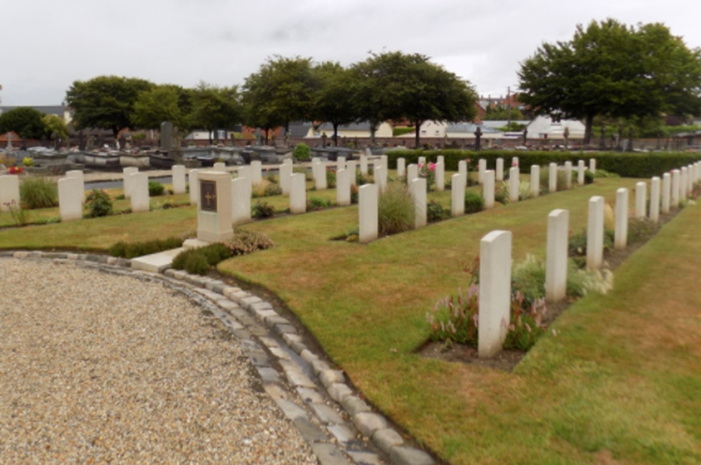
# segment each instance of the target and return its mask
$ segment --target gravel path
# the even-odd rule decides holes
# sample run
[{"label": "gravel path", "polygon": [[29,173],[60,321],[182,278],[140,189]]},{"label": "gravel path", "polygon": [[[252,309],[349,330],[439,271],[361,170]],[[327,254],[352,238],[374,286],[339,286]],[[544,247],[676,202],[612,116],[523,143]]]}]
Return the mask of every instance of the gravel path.
[{"label": "gravel path", "polygon": [[0,263],[0,438],[0,463],[250,463],[261,464],[318,463],[310,448],[249,373],[250,365],[237,340],[231,337],[219,321],[181,295],[163,286],[85,269],[72,264],[49,261],[2,259]]}]

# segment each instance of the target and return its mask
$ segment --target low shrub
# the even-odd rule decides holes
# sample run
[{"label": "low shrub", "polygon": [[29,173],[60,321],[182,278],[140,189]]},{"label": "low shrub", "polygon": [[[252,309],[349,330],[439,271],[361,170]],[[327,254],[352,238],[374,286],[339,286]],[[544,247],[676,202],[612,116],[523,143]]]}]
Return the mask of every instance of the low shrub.
[{"label": "low shrub", "polygon": [[22,161],[22,165],[25,167],[33,167],[34,165],[34,160],[30,157],[24,157]]},{"label": "low shrub", "polygon": [[270,183],[264,186],[264,196],[271,196],[282,195],[282,187],[277,183]]},{"label": "low shrub", "polygon": [[593,175],[596,178],[620,178],[620,175],[603,169],[597,169],[595,174],[594,172]]},{"label": "low shrub", "polygon": [[501,203],[501,204],[505,205],[509,203],[509,187],[507,182],[503,182],[498,185],[495,188],[494,198],[495,202]]},{"label": "low shrub", "polygon": [[526,259],[518,263],[513,266],[511,279],[512,285],[512,290],[521,292],[526,302],[530,304],[541,298],[545,297],[545,266],[544,262],[529,254]]},{"label": "low shrub", "polygon": [[149,181],[148,183],[149,195],[151,197],[159,196],[163,195],[165,188],[165,186],[159,182],[155,181]]},{"label": "low shrub", "polygon": [[202,247],[183,251],[174,258],[172,265],[173,269],[181,270],[183,269],[191,274],[205,275],[213,266],[215,266],[220,262],[232,256],[231,250],[228,246],[222,243],[215,243]]},{"label": "low shrub", "polygon": [[332,170],[327,170],[326,173],[327,187],[330,188],[335,188],[336,186],[336,171]]},{"label": "low shrub", "polygon": [[298,160],[302,161],[306,161],[310,160],[311,156],[311,151],[308,145],[304,143],[300,143],[293,149],[293,157]]},{"label": "low shrub", "polygon": [[88,216],[93,218],[98,217],[102,217],[110,215],[113,213],[113,203],[111,197],[103,190],[94,189],[87,195],[86,202],[89,211]]},{"label": "low shrub", "polygon": [[3,204],[9,211],[12,220],[15,225],[19,227],[26,226],[29,222],[29,214],[28,210],[24,208],[20,205],[14,199],[10,202],[3,202]]},{"label": "low shrub", "polygon": [[595,177],[594,173],[593,173],[589,170],[585,170],[584,177],[584,179],[585,185],[594,183]]},{"label": "low shrub", "polygon": [[426,180],[427,190],[430,191],[435,188],[435,167],[436,167],[435,163],[428,163],[424,164],[418,164],[418,174],[420,178],[425,178]]},{"label": "low shrub", "polygon": [[650,218],[644,217],[639,218],[631,218],[628,220],[627,241],[630,244],[647,241],[649,239],[654,236],[658,229],[658,226]]},{"label": "low shrub", "polygon": [[130,243],[124,241],[120,241],[112,245],[108,250],[109,255],[117,257],[132,258],[156,253],[181,247],[183,243],[183,239],[178,237],[171,237],[163,240],[154,240]]},{"label": "low shrub", "polygon": [[251,215],[255,218],[268,218],[274,216],[274,207],[270,205],[266,202],[256,202],[256,204],[252,206],[252,211]]},{"label": "low shrub", "polygon": [[357,204],[359,200],[359,193],[358,188],[355,184],[350,186],[351,192],[351,204]]},{"label": "low shrub", "polygon": [[380,193],[378,201],[379,233],[385,235],[394,234],[414,228],[415,208],[413,200],[406,186],[398,183],[389,183],[386,187],[384,191]]},{"label": "low shrub", "polygon": [[447,213],[443,207],[440,203],[433,200],[430,200],[427,204],[427,220],[429,223],[433,223],[441,221],[446,217]]},{"label": "low shrub", "polygon": [[273,174],[270,174],[265,177],[265,178],[269,183],[274,184],[279,184],[279,177]]},{"label": "low shrub", "polygon": [[530,182],[526,181],[520,181],[519,184],[518,188],[519,192],[519,200],[521,201],[526,200],[532,197],[532,187]]},{"label": "low shrub", "polygon": [[356,182],[357,186],[361,186],[367,184],[371,184],[374,182],[374,178],[370,175],[365,175],[360,172],[360,171],[356,171]]},{"label": "low shrub", "polygon": [[331,201],[318,197],[309,197],[307,200],[307,211],[322,210],[331,206]]},{"label": "low shrub", "polygon": [[229,249],[232,256],[239,256],[249,254],[259,250],[263,250],[268,249],[274,246],[273,241],[266,235],[245,230],[235,229],[233,239],[225,244]]},{"label": "low shrub", "polygon": [[24,180],[20,185],[20,198],[23,205],[28,209],[33,209],[50,208],[58,206],[58,190],[56,181],[50,180],[46,178],[38,177],[31,177]]},{"label": "low shrub", "polygon": [[475,213],[484,210],[485,205],[484,198],[480,194],[470,191],[465,191],[465,213]]},{"label": "low shrub", "polygon": [[587,270],[578,265],[574,259],[569,259],[568,263],[567,288],[566,292],[568,296],[575,297],[582,297],[592,292],[605,294],[613,288],[613,273],[609,270]]}]

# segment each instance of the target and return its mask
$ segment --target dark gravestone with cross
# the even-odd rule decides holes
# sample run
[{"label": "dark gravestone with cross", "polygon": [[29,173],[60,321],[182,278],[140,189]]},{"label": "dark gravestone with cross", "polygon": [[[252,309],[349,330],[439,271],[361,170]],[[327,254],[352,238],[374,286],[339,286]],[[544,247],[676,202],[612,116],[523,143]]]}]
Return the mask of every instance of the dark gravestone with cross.
[{"label": "dark gravestone with cross", "polygon": [[475,151],[479,151],[481,147],[481,137],[483,133],[482,133],[480,125],[479,127],[478,125],[477,129],[474,134],[475,136]]}]

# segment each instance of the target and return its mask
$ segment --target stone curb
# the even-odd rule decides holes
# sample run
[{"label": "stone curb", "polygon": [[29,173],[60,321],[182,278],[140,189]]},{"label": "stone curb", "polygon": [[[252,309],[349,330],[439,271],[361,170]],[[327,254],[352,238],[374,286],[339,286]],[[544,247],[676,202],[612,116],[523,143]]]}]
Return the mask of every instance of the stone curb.
[{"label": "stone curb", "polygon": [[[103,271],[162,283],[181,292],[213,313],[239,340],[258,374],[265,390],[310,445],[322,465],[354,463],[360,465],[391,463],[398,465],[430,465],[436,462],[426,452],[407,443],[400,433],[393,429],[385,417],[377,413],[352,390],[341,371],[333,369],[308,347],[289,320],[279,315],[270,303],[250,293],[211,278],[189,274],[183,271],[168,269],[159,274],[132,270],[130,260],[101,255],[31,251],[0,252],[0,258],[41,258],[62,261],[74,261]],[[364,439],[356,438],[358,430]],[[349,421],[342,419],[343,414],[348,417]]]}]

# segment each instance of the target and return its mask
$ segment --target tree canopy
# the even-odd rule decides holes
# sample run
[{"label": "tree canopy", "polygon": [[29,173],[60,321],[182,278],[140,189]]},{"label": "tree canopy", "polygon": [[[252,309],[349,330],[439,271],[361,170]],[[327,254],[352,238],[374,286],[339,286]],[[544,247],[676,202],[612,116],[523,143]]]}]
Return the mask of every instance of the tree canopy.
[{"label": "tree canopy", "polygon": [[225,87],[220,87],[202,82],[197,87],[193,92],[192,103],[192,126],[205,129],[210,133],[210,144],[212,141],[212,134],[216,134],[216,129],[231,129],[236,125],[241,123],[243,118],[243,113],[241,100],[237,86]]},{"label": "tree canopy", "polygon": [[4,112],[0,116],[0,133],[4,133],[12,131],[16,133],[24,139],[41,139],[45,132],[45,125],[42,119],[44,115],[43,113],[30,107],[20,107]]},{"label": "tree canopy", "polygon": [[170,121],[178,130],[186,130],[191,127],[192,97],[192,91],[176,85],[165,84],[167,85],[158,85],[148,90],[141,92],[134,104],[134,112],[131,119],[132,126],[144,129],[159,129],[162,121]]},{"label": "tree canopy", "polygon": [[332,124],[334,132],[334,145],[338,145],[338,127],[358,120],[358,112],[355,97],[354,79],[351,71],[334,62],[323,62],[314,68],[318,87],[314,95],[313,110],[314,119]]},{"label": "tree canopy", "polygon": [[66,101],[74,110],[73,123],[77,129],[91,128],[110,129],[116,138],[120,130],[128,127],[132,122],[134,111],[134,105],[140,93],[151,89],[153,84],[143,79],[112,76],[101,76],[85,81],[75,81],[66,93]]},{"label": "tree canopy", "polygon": [[698,114],[701,110],[701,51],[688,49],[681,38],[672,36],[667,27],[661,24],[640,25],[636,28],[626,26],[612,19],[600,22],[592,21],[588,27],[578,26],[572,40],[553,44],[546,43],[539,47],[534,55],[524,61],[519,72],[521,93],[518,98],[537,114],[551,114],[584,120],[586,127],[584,143],[590,143],[594,117],[603,115],[615,118],[638,118],[659,117],[666,113],[689,113]]},{"label": "tree canopy", "polygon": [[63,118],[53,114],[47,114],[42,117],[42,121],[44,125],[45,135],[49,138],[53,138],[57,137],[63,139],[68,138],[68,128]]}]

